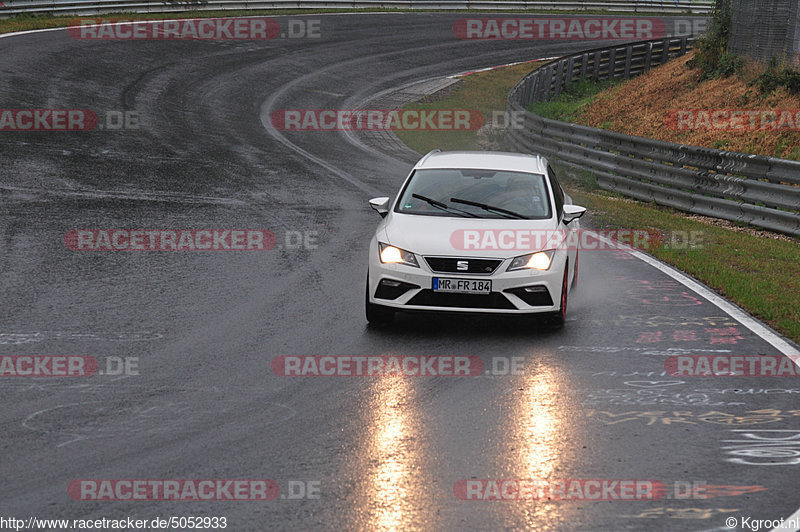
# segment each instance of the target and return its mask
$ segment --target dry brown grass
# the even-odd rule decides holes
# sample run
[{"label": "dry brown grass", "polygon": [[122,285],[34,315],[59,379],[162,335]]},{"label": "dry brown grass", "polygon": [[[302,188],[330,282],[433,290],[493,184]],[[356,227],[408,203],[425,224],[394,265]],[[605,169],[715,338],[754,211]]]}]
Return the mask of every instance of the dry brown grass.
[{"label": "dry brown grass", "polygon": [[639,77],[630,80],[599,95],[594,102],[581,111],[577,121],[582,124],[660,140],[740,152],[796,159],[800,158],[800,132],[760,130],[752,131],[728,130],[676,130],[667,126],[666,116],[672,111],[691,109],[718,109],[761,110],[790,109],[800,111],[800,97],[790,95],[782,90],[769,95],[761,95],[755,87],[748,87],[747,82],[755,77],[760,69],[755,65],[748,65],[741,76],[698,82],[699,73],[686,65],[692,55],[687,55]]}]

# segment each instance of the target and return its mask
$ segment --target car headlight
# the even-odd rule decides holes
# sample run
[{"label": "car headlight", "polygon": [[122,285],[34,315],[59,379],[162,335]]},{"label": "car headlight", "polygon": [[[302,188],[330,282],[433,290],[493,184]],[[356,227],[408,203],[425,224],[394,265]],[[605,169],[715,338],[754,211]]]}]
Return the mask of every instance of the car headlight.
[{"label": "car headlight", "polygon": [[379,255],[380,261],[385,264],[403,264],[414,267],[419,267],[417,260],[414,254],[408,251],[383,243],[379,243],[380,250]]},{"label": "car headlight", "polygon": [[550,250],[548,251],[542,251],[517,257],[512,260],[506,271],[510,271],[528,269],[533,269],[545,271],[550,268],[555,250]]}]

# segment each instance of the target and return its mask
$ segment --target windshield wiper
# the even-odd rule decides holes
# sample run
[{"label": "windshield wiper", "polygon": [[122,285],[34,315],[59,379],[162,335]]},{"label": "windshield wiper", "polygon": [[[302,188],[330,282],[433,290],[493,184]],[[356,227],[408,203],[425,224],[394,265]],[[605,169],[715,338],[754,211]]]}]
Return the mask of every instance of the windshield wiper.
[{"label": "windshield wiper", "polygon": [[467,200],[456,198],[451,198],[450,202],[474,206],[482,209],[488,211],[494,211],[498,213],[507,215],[506,218],[510,218],[527,219],[527,217],[523,215],[516,212],[493,206],[483,203],[475,202]]},{"label": "windshield wiper", "polygon": [[473,217],[478,217],[474,213],[470,213],[459,209],[455,209],[440,201],[421,195],[412,192],[412,197],[426,202],[435,207],[439,208],[448,212],[452,211],[457,213],[461,213],[462,217],[468,216]]}]

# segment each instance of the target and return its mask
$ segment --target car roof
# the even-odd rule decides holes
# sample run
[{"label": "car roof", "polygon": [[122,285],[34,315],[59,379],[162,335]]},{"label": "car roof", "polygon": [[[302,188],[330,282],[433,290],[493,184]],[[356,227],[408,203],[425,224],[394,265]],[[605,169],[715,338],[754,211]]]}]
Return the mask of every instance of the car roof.
[{"label": "car roof", "polygon": [[477,151],[452,151],[448,152],[434,151],[425,156],[416,164],[415,168],[420,169],[478,169],[512,171],[535,173],[546,175],[547,163],[546,159],[538,155],[503,152]]}]

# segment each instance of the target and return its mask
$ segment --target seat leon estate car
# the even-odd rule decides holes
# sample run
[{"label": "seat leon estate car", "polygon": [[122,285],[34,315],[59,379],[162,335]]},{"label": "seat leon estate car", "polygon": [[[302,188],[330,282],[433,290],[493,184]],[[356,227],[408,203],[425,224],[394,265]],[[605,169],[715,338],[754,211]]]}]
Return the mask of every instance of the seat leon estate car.
[{"label": "seat leon estate car", "polygon": [[366,289],[366,318],[372,324],[389,323],[397,311],[426,311],[458,313],[541,315],[562,326],[565,319],[569,292],[577,279],[578,247],[568,235],[576,231],[585,209],[570,203],[546,158],[535,155],[495,152],[444,152],[435,149],[418,161],[393,200],[387,197],[373,198],[368,204],[383,217],[370,243]]}]

